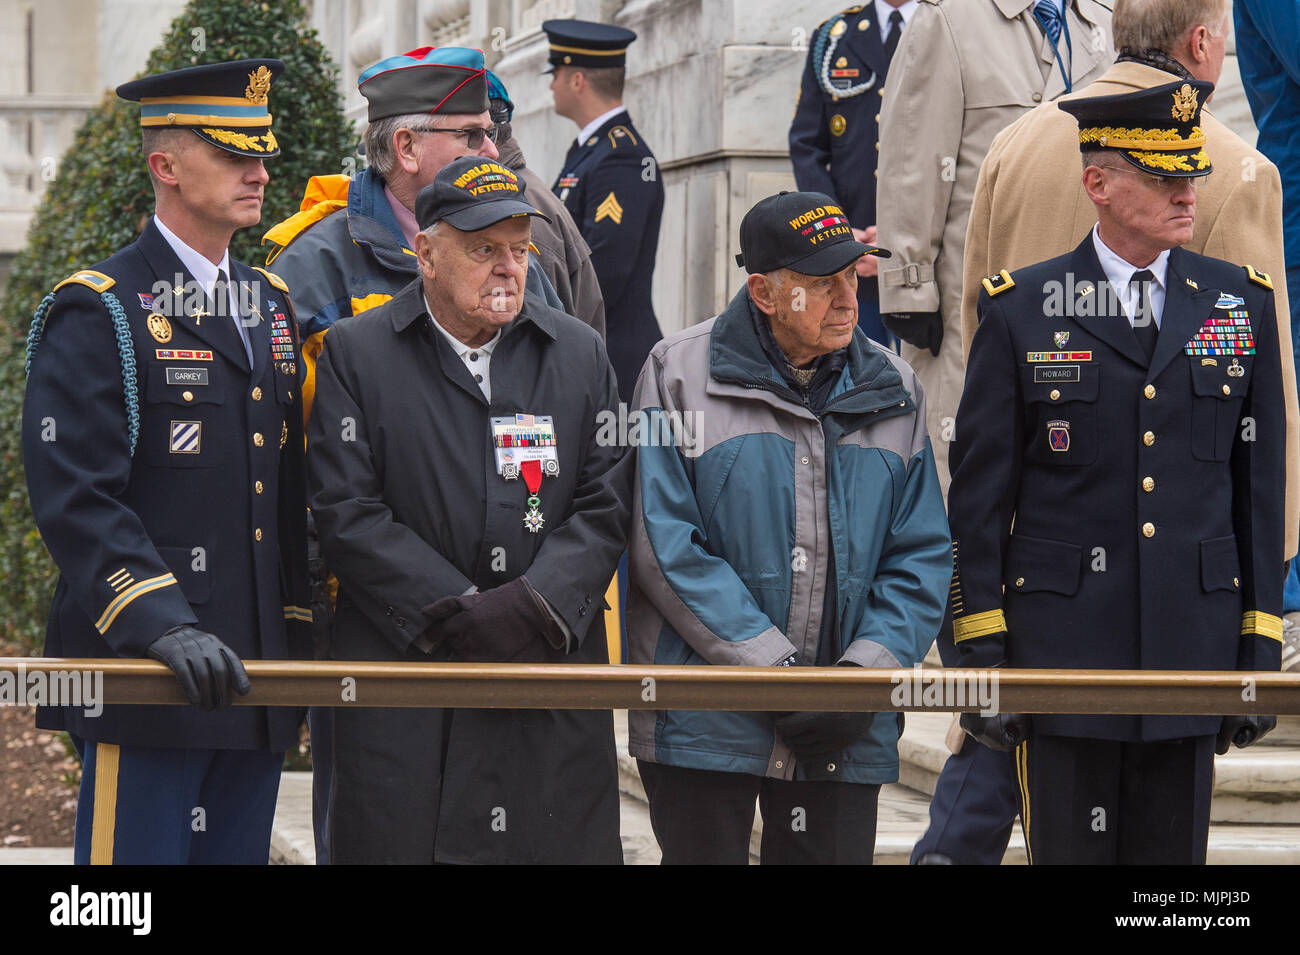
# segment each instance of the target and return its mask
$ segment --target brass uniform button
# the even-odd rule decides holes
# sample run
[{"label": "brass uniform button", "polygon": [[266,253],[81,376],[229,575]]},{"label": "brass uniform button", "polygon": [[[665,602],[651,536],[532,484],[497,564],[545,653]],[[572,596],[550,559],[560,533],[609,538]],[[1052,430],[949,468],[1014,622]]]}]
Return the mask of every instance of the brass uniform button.
[{"label": "brass uniform button", "polygon": [[260,528],[256,528],[254,536],[256,541],[261,541],[263,536],[262,530]]},{"label": "brass uniform button", "polygon": [[1234,588],[1239,587],[1239,580],[1236,576],[1233,579],[1233,584]]},{"label": "brass uniform button", "polygon": [[1148,476],[1143,479],[1142,484],[1144,491],[1149,492],[1153,491],[1155,486],[1155,482],[1153,478]]},{"label": "brass uniform button", "polygon": [[1147,522],[1142,526],[1142,532],[1145,537],[1150,538],[1154,536],[1155,532],[1154,524]]},{"label": "brass uniform button", "polygon": [[1147,399],[1154,399],[1156,392],[1154,385],[1149,384],[1144,387],[1144,394]]},{"label": "brass uniform button", "polygon": [[253,436],[253,441],[255,446],[261,448],[264,444],[264,439],[263,435],[259,432],[255,432]]},{"label": "brass uniform button", "polygon": [[183,399],[187,402],[193,401],[194,396],[192,392],[187,390],[182,393]]},{"label": "brass uniform button", "polygon": [[1023,587],[1025,583],[1025,578],[1021,577],[1018,577],[1015,582],[1015,586],[1018,588]]},{"label": "brass uniform button", "polygon": [[1052,401],[1059,400],[1061,394],[1058,389],[1053,389],[1050,393],[1050,397]]},{"label": "brass uniform button", "polygon": [[255,492],[259,495],[263,493],[264,489],[264,484],[259,480],[255,482]]},{"label": "brass uniform button", "polygon": [[1143,436],[1143,443],[1148,447],[1153,445],[1155,441],[1155,434],[1151,431],[1147,431]]},{"label": "brass uniform button", "polygon": [[263,393],[261,387],[257,386],[252,389],[251,396],[252,400],[257,401],[261,401]]},{"label": "brass uniform button", "polygon": [[1225,384],[1222,387],[1222,391],[1224,395],[1231,395],[1231,389],[1229,385]]}]

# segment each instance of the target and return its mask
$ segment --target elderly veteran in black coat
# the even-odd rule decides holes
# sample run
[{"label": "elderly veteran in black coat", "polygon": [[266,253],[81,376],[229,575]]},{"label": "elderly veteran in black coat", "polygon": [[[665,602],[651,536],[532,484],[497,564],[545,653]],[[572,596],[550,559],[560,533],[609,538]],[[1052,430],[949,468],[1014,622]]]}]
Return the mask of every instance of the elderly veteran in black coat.
[{"label": "elderly veteran in black coat", "polygon": [[[447,165],[417,199],[417,252],[422,276],[385,305],[336,323],[319,361],[315,406],[309,428],[309,490],[323,553],[341,582],[331,650],[338,660],[605,663],[601,599],[627,540],[633,460],[625,448],[597,440],[599,423],[617,412],[617,384],[599,335],[587,325],[523,293],[532,209],[517,175],[494,161],[466,156]],[[342,708],[337,709],[331,841],[334,863],[473,863],[621,862],[613,721],[609,711]]]}]

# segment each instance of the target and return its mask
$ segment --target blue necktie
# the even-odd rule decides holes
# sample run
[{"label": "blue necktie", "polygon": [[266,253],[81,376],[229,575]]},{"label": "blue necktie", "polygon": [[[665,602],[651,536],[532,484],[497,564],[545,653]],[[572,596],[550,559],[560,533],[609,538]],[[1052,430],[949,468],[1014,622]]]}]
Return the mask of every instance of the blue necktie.
[{"label": "blue necktie", "polygon": [[1061,12],[1055,0],[1037,0],[1034,7],[1033,16],[1040,26],[1051,40],[1054,47],[1058,44],[1062,30],[1063,21]]}]

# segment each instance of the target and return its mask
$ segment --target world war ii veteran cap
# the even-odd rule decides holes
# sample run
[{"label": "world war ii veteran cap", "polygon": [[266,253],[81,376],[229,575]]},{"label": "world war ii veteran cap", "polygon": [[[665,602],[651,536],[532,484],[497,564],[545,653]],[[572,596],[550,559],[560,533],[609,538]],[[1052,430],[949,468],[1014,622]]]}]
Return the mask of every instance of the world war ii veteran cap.
[{"label": "world war ii veteran cap", "polygon": [[419,113],[478,114],[489,111],[485,59],[481,50],[458,47],[422,47],[377,62],[362,72],[358,80],[358,89],[368,102],[368,120],[372,122],[386,117]]},{"label": "world war ii veteran cap", "polygon": [[273,81],[286,67],[279,59],[247,59],[186,68],[143,77],[119,86],[115,91],[122,99],[141,102],[141,127],[146,128],[190,128],[201,138],[226,151],[258,158],[271,158],[279,154],[279,147],[271,128],[272,117],[269,111],[269,93]]},{"label": "world war ii veteran cap", "polygon": [[1177,177],[1198,177],[1207,175],[1213,170],[1210,158],[1204,148],[1206,138],[1201,126],[1201,108],[1215,86],[1209,82],[1190,80],[1171,83],[1131,93],[1059,101],[1058,106],[1075,117],[1080,127],[1079,138],[1081,152],[1103,150],[1115,152],[1133,166],[1154,175]]},{"label": "world war ii veteran cap", "polygon": [[596,68],[625,67],[627,47],[638,37],[635,32],[627,29],[595,22],[572,19],[543,21],[542,28],[548,37],[549,45],[548,61],[551,67],[566,66]]},{"label": "world war ii veteran cap", "polygon": [[830,196],[817,192],[783,192],[758,201],[745,215],[740,226],[741,254],[736,256],[736,262],[750,273],[767,273],[784,267],[806,275],[831,275],[847,267],[863,255],[891,257],[889,250],[861,243],[855,239],[844,211]]},{"label": "world war ii veteran cap", "polygon": [[523,216],[535,216],[551,221],[524,199],[525,183],[516,173],[497,162],[477,156],[468,156],[452,161],[439,172],[432,183],[421,190],[416,199],[415,212],[419,229],[424,230],[436,222],[444,220],[460,231],[478,231],[508,218]]}]

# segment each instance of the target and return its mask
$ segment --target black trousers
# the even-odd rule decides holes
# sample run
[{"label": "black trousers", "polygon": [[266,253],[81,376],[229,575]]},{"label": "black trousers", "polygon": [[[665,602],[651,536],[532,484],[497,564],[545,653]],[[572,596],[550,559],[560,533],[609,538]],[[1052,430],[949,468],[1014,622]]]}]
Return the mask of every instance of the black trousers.
[{"label": "black trousers", "polygon": [[823,781],[785,781],[748,774],[682,768],[638,760],[638,768],[648,797],[652,827],[662,852],[662,864],[748,864],[756,798],[764,821],[760,855],[760,864],[873,864],[879,785]]},{"label": "black trousers", "polygon": [[1209,736],[1145,743],[1033,735],[1015,751],[1018,782],[1021,788],[1022,812],[1031,864],[1204,864],[1207,849],[1215,737]]}]

